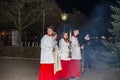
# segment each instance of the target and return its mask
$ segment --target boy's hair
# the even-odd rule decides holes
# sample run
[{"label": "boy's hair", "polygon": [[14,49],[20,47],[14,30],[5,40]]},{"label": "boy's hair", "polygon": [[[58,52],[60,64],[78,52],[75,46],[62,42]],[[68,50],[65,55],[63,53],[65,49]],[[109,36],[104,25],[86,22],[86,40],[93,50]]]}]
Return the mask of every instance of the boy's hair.
[{"label": "boy's hair", "polygon": [[46,32],[48,29],[52,29],[53,31],[53,26],[49,26],[46,28]]}]

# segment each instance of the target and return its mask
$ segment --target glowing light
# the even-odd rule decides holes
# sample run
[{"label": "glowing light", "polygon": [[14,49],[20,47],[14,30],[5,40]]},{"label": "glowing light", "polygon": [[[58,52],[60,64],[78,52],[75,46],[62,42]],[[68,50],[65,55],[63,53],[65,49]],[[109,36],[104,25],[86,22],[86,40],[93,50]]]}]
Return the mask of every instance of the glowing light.
[{"label": "glowing light", "polygon": [[64,22],[64,33],[66,28],[65,27],[65,22],[66,22],[68,18],[68,14],[64,13],[60,15],[62,16],[61,17]]},{"label": "glowing light", "polygon": [[63,21],[67,21],[68,17],[69,16],[65,13],[61,14],[61,17]]},{"label": "glowing light", "polygon": [[7,34],[4,30],[1,34],[3,36]]},{"label": "glowing light", "polygon": [[101,36],[103,37],[101,38],[105,40],[106,39],[105,36]]},{"label": "glowing light", "polygon": [[98,39],[98,37],[94,37],[97,39]]}]

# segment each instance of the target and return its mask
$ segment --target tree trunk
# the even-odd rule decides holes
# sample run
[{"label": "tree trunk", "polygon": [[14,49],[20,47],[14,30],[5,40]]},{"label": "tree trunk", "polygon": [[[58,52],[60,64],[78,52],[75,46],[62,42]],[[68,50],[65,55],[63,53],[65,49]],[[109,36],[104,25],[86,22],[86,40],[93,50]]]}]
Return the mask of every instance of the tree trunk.
[{"label": "tree trunk", "polygon": [[22,46],[22,31],[18,31],[18,46]]},{"label": "tree trunk", "polygon": [[22,30],[19,30],[18,33],[18,47],[20,47],[20,48],[21,58],[23,54],[23,50],[22,41]]}]

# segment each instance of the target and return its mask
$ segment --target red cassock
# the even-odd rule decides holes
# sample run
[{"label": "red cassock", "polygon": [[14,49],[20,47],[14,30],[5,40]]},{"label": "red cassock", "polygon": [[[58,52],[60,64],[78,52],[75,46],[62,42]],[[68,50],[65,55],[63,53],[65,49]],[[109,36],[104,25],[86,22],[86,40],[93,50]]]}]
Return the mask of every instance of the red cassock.
[{"label": "red cassock", "polygon": [[70,76],[73,77],[81,77],[81,73],[80,60],[76,60],[72,59],[70,62],[70,71],[69,69],[70,73]]},{"label": "red cassock", "polygon": [[54,64],[40,64],[40,72],[38,78],[38,80],[54,80]]},{"label": "red cassock", "polygon": [[70,60],[61,60],[62,65],[62,69],[60,75],[61,78],[70,78],[70,67],[69,69],[70,65]]},{"label": "red cassock", "polygon": [[60,75],[61,71],[57,71],[55,75],[54,73],[54,80],[60,80]]}]

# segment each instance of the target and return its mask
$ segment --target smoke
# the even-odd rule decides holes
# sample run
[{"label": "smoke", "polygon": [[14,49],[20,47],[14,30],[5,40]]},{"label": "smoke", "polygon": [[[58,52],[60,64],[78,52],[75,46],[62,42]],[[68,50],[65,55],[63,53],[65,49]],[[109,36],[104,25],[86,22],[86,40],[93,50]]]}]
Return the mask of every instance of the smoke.
[{"label": "smoke", "polygon": [[84,33],[89,33],[93,36],[102,36],[103,35],[108,36],[109,35],[108,28],[110,25],[110,15],[111,11],[110,13],[110,9],[109,5],[110,7],[110,2],[108,1],[100,1],[102,2],[96,5],[96,6],[90,14],[89,17],[89,21],[84,25],[83,26],[85,27],[83,33],[86,32]]},{"label": "smoke", "polygon": [[[95,60],[97,64],[98,63],[100,62],[98,59],[102,60],[103,58],[103,62],[105,58],[104,56],[108,54],[110,54],[110,53],[107,49],[101,42],[101,36],[104,36],[108,38],[111,34],[108,32],[108,28],[110,28],[111,24],[110,25],[111,19],[111,17],[110,16],[112,12],[111,13],[110,5],[114,4],[111,2],[113,1],[104,0],[102,1],[100,2],[102,3],[97,4],[93,10],[89,15],[89,19],[88,22],[87,22],[83,25],[80,27],[79,26],[80,31],[79,40],[80,42],[84,40],[83,39],[85,35],[85,34],[89,33],[91,37],[94,37],[94,39],[92,39],[92,43],[91,48],[92,46],[92,53],[94,54],[91,54],[92,58],[94,58],[94,62]],[[99,37],[99,41],[97,41],[96,42],[95,37]],[[102,67],[101,65],[101,68],[104,68],[104,66]],[[97,65],[95,64],[94,64],[95,66]],[[89,52],[91,51],[86,51]]]}]

